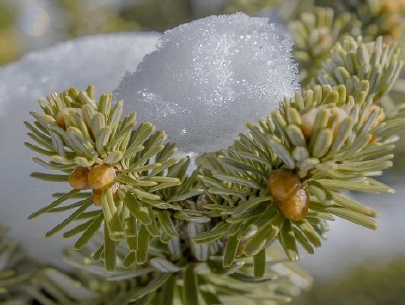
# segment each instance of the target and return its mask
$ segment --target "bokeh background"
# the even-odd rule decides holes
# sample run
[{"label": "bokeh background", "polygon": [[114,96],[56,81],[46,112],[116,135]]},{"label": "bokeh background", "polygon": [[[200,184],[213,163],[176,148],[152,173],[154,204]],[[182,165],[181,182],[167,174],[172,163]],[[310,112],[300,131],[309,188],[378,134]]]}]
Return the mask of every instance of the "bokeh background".
[{"label": "bokeh background", "polygon": [[[162,31],[204,16],[242,11],[248,14],[270,17],[273,22],[284,22],[299,12],[304,11],[315,4],[310,0],[130,0],[0,0],[0,67],[20,59],[26,54],[35,50],[42,49],[79,36],[128,31]],[[314,275],[314,286],[312,290],[294,301],[293,304],[351,305],[405,304],[405,140],[400,140],[394,165],[381,179],[395,188],[398,192],[393,195],[362,195],[352,194],[359,200],[380,211],[379,228],[375,233],[344,221],[337,221],[331,225],[331,232],[323,247],[317,251],[314,256],[305,256],[301,265]],[[316,0],[316,5],[333,7],[336,14],[341,10],[352,12],[368,26],[367,32],[371,36],[379,34],[385,35],[387,44],[396,40],[405,51],[403,11],[397,10],[392,14],[379,19],[375,16],[386,10],[391,9],[402,0],[346,0],[342,1]],[[405,83],[402,76],[395,91],[387,103],[405,99]],[[381,25],[382,21],[389,25],[384,29]],[[373,11],[377,7],[380,13]]]}]

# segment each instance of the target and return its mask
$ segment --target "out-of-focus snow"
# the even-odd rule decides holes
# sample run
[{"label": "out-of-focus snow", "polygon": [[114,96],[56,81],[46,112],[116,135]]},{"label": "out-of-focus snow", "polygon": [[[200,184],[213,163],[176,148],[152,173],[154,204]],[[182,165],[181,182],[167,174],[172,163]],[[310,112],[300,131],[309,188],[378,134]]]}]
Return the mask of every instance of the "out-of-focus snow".
[{"label": "out-of-focus snow", "polygon": [[132,34],[120,34],[95,36],[82,38],[59,44],[48,49],[30,54],[21,60],[4,67],[0,68],[0,192],[0,224],[10,227],[10,234],[18,241],[22,241],[24,246],[34,257],[43,261],[60,262],[60,251],[62,247],[72,243],[63,240],[60,235],[45,241],[44,233],[64,219],[67,215],[44,215],[34,220],[27,220],[27,216],[42,207],[51,203],[52,199],[50,195],[54,192],[63,190],[62,186],[36,180],[29,177],[31,172],[44,170],[30,159],[35,154],[23,146],[23,142],[28,140],[26,134],[27,130],[23,124],[24,120],[33,121],[28,112],[32,110],[39,111],[37,104],[39,98],[44,99],[46,95],[53,91],[60,91],[74,85],[83,90],[89,84],[95,85],[97,94],[112,91],[117,85],[128,69],[134,71],[146,53],[154,50],[160,34],[154,33],[146,33]]},{"label": "out-of-focus snow", "polygon": [[269,24],[268,19],[252,17],[239,13],[234,15],[212,16],[185,24],[164,33],[158,46],[158,50],[148,55],[134,73],[126,76],[116,91],[117,98],[125,99],[125,114],[136,111],[139,121],[149,121],[155,123],[159,129],[165,130],[168,134],[169,140],[176,143],[181,151],[199,153],[220,150],[232,144],[240,132],[246,131],[245,123],[266,116],[277,107],[284,96],[292,96],[299,87],[297,79],[297,68],[291,57],[291,42],[284,37],[277,25]]}]

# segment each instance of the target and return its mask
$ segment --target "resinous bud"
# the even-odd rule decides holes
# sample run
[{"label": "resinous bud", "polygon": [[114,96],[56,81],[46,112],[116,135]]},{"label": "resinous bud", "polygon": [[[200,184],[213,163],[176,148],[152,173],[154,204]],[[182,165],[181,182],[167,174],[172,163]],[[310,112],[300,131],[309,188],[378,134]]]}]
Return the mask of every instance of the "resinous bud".
[{"label": "resinous bud", "polygon": [[78,167],[70,174],[68,180],[70,185],[74,188],[78,190],[83,190],[91,188],[89,184],[88,176],[90,172],[88,168],[84,167]]},{"label": "resinous bud", "polygon": [[79,108],[64,108],[58,113],[55,119],[56,120],[56,124],[60,127],[64,129],[66,129],[65,114],[66,114],[70,111],[79,111]]},{"label": "resinous bud", "polygon": [[93,196],[93,201],[94,205],[99,206],[101,206],[102,200],[102,194],[103,190],[94,189],[93,191],[92,198]]},{"label": "resinous bud", "polygon": [[114,180],[116,177],[116,173],[114,168],[110,165],[105,164],[101,164],[94,167],[90,170],[88,177],[90,188],[100,190],[106,189],[114,184]]},{"label": "resinous bud", "polygon": [[267,188],[270,193],[274,198],[275,200],[280,201],[284,201],[294,196],[297,191],[301,188],[301,182],[297,175],[290,171],[282,169],[276,169],[271,173],[267,183]]},{"label": "resinous bud", "polygon": [[295,221],[299,221],[303,220],[306,216],[308,211],[309,203],[309,195],[307,189],[301,188],[296,192],[294,196],[284,201],[276,201],[279,209],[285,218]]}]

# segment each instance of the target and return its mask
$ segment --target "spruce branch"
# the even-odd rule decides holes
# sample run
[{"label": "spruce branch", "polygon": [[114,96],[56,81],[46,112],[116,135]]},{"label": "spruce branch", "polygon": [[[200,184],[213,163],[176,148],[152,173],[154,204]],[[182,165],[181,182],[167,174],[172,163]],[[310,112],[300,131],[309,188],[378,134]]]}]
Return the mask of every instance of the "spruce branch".
[{"label": "spruce branch", "polygon": [[[137,254],[137,263],[143,263],[147,256],[148,240],[152,237],[159,237],[166,241],[178,234],[176,230],[160,230],[160,228],[175,227],[171,215],[182,209],[179,202],[202,193],[195,181],[195,177],[186,177],[186,172],[189,162],[188,158],[179,159],[172,156],[177,151],[173,144],[163,144],[167,134],[155,130],[155,126],[147,122],[136,126],[136,113],[122,119],[122,100],[112,106],[112,94],[104,94],[96,102],[93,88],[89,86],[86,91],[80,92],[73,88],[58,95],[54,93],[48,97],[48,102],[38,101],[44,113],[31,113],[36,120],[33,124],[25,122],[31,138],[35,144],[25,143],[28,148],[49,158],[50,162],[34,157],[35,162],[48,169],[61,171],[63,174],[33,173],[33,177],[49,181],[69,183],[72,188],[70,192],[56,195],[57,199],[49,205],[32,214],[30,219],[46,213],[74,211],[69,217],[48,232],[47,237],[55,234],[75,222],[81,223],[64,233],[65,238],[81,234],[75,245],[76,249],[82,249],[103,226],[106,231],[104,250],[106,266],[110,270],[114,269],[116,243],[126,239],[129,250],[137,252],[139,248],[146,253]],[[144,237],[138,240],[141,244],[136,245],[134,238],[140,234]],[[164,222],[162,226],[158,222]]]},{"label": "spruce branch", "polygon": [[[390,188],[372,178],[391,166],[393,144],[397,139],[396,134],[405,122],[401,116],[385,117],[384,110],[375,103],[387,89],[384,85],[394,81],[402,64],[396,60],[398,55],[396,47],[381,47],[381,39],[373,45],[372,56],[368,56],[367,51],[359,38],[357,44],[351,39],[348,49],[360,54],[356,61],[343,61],[341,69],[346,71],[345,78],[358,81],[352,84],[335,84],[325,72],[320,78],[324,84],[296,93],[294,98],[286,98],[278,110],[257,124],[247,124],[250,131],[223,152],[200,157],[200,170],[187,177],[186,172],[190,160],[173,158],[174,144],[163,145],[164,133],[154,131],[152,123],[144,123],[134,130],[136,116],[132,115],[120,121],[120,101],[112,108],[110,95],[103,95],[97,105],[91,86],[86,92],[78,93],[75,89],[48,98],[50,104],[40,103],[45,115],[33,114],[37,121],[32,125],[26,123],[42,147],[26,144],[30,148],[52,158],[51,164],[69,175],[34,174],[34,177],[56,181],[69,181],[74,189],[69,193],[59,194],[53,203],[32,215],[76,209],[72,215],[47,234],[52,235],[78,219],[84,222],[65,233],[65,237],[81,234],[74,248],[82,249],[98,231],[104,229],[104,241],[92,256],[96,260],[102,260],[107,270],[114,271],[119,242],[124,239],[128,247],[123,266],[142,265],[151,261],[157,243],[168,244],[165,255],[173,268],[182,267],[171,264],[191,261],[208,262],[214,254],[220,256],[223,268],[231,268],[241,258],[253,259],[254,269],[258,269],[262,257],[266,258],[266,249],[277,239],[290,259],[299,260],[298,243],[311,254],[319,246],[328,229],[327,221],[340,217],[375,230],[377,212],[341,194],[340,191],[393,192]],[[89,143],[84,149],[73,143],[65,133],[79,127],[83,130],[78,138],[86,138],[80,143]],[[87,211],[92,204],[95,191],[104,188],[101,197],[102,210]],[[91,146],[104,127],[107,131],[99,148]],[[356,64],[370,68],[369,74],[364,74],[364,70],[352,66]],[[107,170],[106,181],[91,181],[94,177],[103,176]],[[54,140],[52,130],[59,130],[61,141]],[[369,77],[378,74],[382,65],[385,77]],[[68,205],[60,206],[70,198],[79,200]],[[80,191],[93,188],[93,199],[90,193]],[[90,158],[88,154],[92,149],[96,152]],[[59,120],[63,112],[63,125]],[[94,186],[95,182],[107,185]],[[259,277],[262,271],[253,274]]]},{"label": "spruce branch", "polygon": [[364,43],[362,37],[358,37],[356,41],[353,37],[348,37],[341,43],[337,43],[331,52],[330,58],[323,63],[323,69],[320,71],[318,80],[320,84],[327,84],[334,86],[344,84],[348,89],[348,93],[353,95],[358,93],[358,91],[363,89],[365,85],[364,80],[368,81],[369,86],[368,93],[375,101],[381,98],[386,92],[390,91],[396,82],[404,63],[399,58],[400,50],[396,44],[390,45],[383,44],[383,40],[381,36],[374,42]]},{"label": "spruce branch", "polygon": [[[114,272],[107,272],[97,249],[102,245],[102,238],[98,238],[80,251],[69,250],[65,254],[65,261],[73,268],[69,272],[53,267],[41,265],[25,258],[21,259],[22,251],[14,244],[10,244],[1,234],[0,239],[1,248],[0,257],[5,264],[0,273],[0,304],[13,305],[33,304],[56,305],[118,305],[141,304],[145,305],[190,304],[253,304],[286,303],[294,296],[311,285],[311,280],[307,273],[285,261],[275,248],[268,249],[267,261],[263,258],[253,267],[253,260],[241,260],[230,268],[223,268],[220,257],[215,256],[204,262],[198,260],[198,255],[191,245],[193,236],[200,229],[190,228],[181,243],[176,244],[180,250],[176,252],[173,240],[166,244],[155,238],[151,244],[150,259],[142,265],[133,264],[129,266],[125,248],[119,245],[116,257],[117,267]],[[216,253],[219,247],[199,246],[200,250]],[[254,279],[253,274],[257,275],[261,279]]]},{"label": "spruce branch", "polygon": [[123,293],[126,289],[125,285],[130,283],[121,282],[117,283],[106,282],[102,277],[83,272],[83,270],[75,270],[71,273],[67,273],[61,270],[51,267],[42,267],[35,275],[30,286],[27,287],[25,292],[30,298],[32,302],[39,302],[40,304],[55,305],[100,305],[113,299]]},{"label": "spruce branch", "polygon": [[340,15],[336,15],[332,9],[323,7],[313,7],[310,11],[302,12],[296,19],[289,21],[289,26],[294,42],[294,56],[300,64],[300,74],[303,86],[307,86],[316,76],[324,61],[330,57],[330,51],[335,44],[346,36],[356,36],[360,34],[361,23],[352,13],[344,13]]},{"label": "spruce branch", "polygon": [[[247,256],[256,256],[276,239],[280,242],[289,258],[296,261],[299,257],[297,243],[310,253],[314,252],[313,248],[321,246],[321,240],[328,228],[326,221],[340,217],[371,229],[376,229],[377,212],[343,195],[340,191],[355,191],[377,193],[394,191],[387,186],[373,178],[392,165],[394,143],[397,139],[396,133],[405,125],[404,116],[385,117],[384,112],[375,102],[397,78],[397,70],[403,65],[396,61],[397,50],[393,47],[384,47],[384,66],[388,76],[372,78],[373,85],[369,84],[369,77],[364,75],[361,69],[348,69],[347,62],[341,62],[347,72],[343,79],[354,79],[358,82],[352,86],[341,85],[333,87],[329,85],[317,85],[310,89],[295,93],[295,97],[288,99],[265,120],[259,120],[258,125],[248,124],[249,132],[243,135],[229,148],[219,155],[209,155],[200,159],[200,179],[213,204],[205,205],[205,209],[221,211],[222,219],[213,230],[197,238],[197,242],[227,238],[227,245],[232,241],[236,246],[224,248],[225,265],[230,264],[238,250]],[[381,64],[370,65],[369,75],[375,75],[380,70]],[[373,54],[381,53],[382,48],[380,39],[374,46]],[[375,55],[373,61],[379,62],[381,58]]]},{"label": "spruce branch", "polygon": [[[67,262],[80,270],[84,270],[107,279],[107,283],[132,282],[133,286],[127,285],[127,291],[110,300],[108,304],[145,304],[205,304],[254,304],[265,304],[269,302],[280,303],[288,302],[300,290],[307,289],[312,281],[305,272],[285,261],[274,248],[268,250],[267,260],[260,260],[260,271],[251,259],[239,261],[228,268],[224,268],[220,257],[214,256],[204,262],[198,262],[196,252],[191,248],[195,261],[190,261],[190,246],[185,246],[178,257],[166,255],[172,247],[155,239],[149,261],[142,265],[133,265],[129,267],[125,265],[126,258],[118,251],[117,261],[121,262],[113,273],[106,273],[102,262],[91,262],[89,255],[93,252],[90,248],[80,252],[68,251],[66,255]],[[193,232],[187,229],[189,242],[192,241]],[[253,275],[256,272],[260,272],[260,279],[256,279]]]},{"label": "spruce branch", "polygon": [[[355,37],[362,36],[365,43],[381,39],[385,43],[391,45],[400,36],[401,30],[401,24],[405,11],[405,2],[394,0],[387,0],[329,1],[321,0],[314,3],[318,6],[313,6],[307,11],[301,12],[297,10],[297,17],[287,19],[295,45],[294,55],[300,65],[300,72],[303,85],[305,86],[311,83],[318,74],[324,61],[329,58],[334,60],[330,53],[333,46],[338,42],[343,43],[344,37]],[[281,5],[279,10],[283,10],[283,5]],[[376,39],[381,36],[382,38]]]},{"label": "spruce branch", "polygon": [[6,305],[20,305],[27,304],[27,297],[22,297],[24,289],[25,289],[34,269],[26,263],[26,258],[20,246],[15,243],[9,241],[6,237],[6,229],[0,225],[0,303]]},{"label": "spruce branch", "polygon": [[339,14],[352,11],[361,22],[362,35],[365,39],[365,41],[375,41],[379,36],[383,36],[384,42],[390,44],[401,36],[401,22],[403,19],[405,11],[405,1],[401,0],[345,0],[341,1],[325,0],[315,0],[316,5],[327,6],[332,8]]},{"label": "spruce branch", "polygon": [[[170,304],[240,304],[252,299],[255,304],[281,303],[289,300],[294,291],[308,286],[308,276],[299,275],[304,284],[300,286],[294,279],[297,270],[287,276],[280,269],[290,268],[283,258],[273,252],[272,244],[279,243],[290,261],[299,260],[299,245],[311,254],[327,234],[328,222],[340,217],[370,229],[376,229],[378,212],[344,195],[343,191],[390,193],[392,189],[374,178],[392,165],[394,143],[398,140],[397,133],[405,124],[402,110],[388,116],[380,105],[381,97],[391,90],[403,65],[396,45],[385,46],[381,37],[374,43],[363,43],[362,38],[343,38],[356,20],[351,14],[341,15],[335,19],[330,9],[318,9],[313,13],[301,14],[301,21],[292,23],[297,33],[307,29],[307,35],[297,41],[298,58],[310,68],[309,62],[318,59],[313,71],[305,76],[309,85],[293,97],[284,99],[279,108],[256,124],[248,123],[248,132],[240,135],[232,147],[199,157],[199,169],[188,176],[189,158],[175,158],[175,144],[165,143],[166,134],[147,121],[137,125],[135,113],[122,118],[123,101],[112,104],[112,94],[103,94],[97,102],[92,86],[81,92],[73,88],[59,94],[50,95],[47,102],[39,101],[43,113],[33,113],[34,123],[26,123],[31,141],[26,147],[46,157],[33,160],[47,169],[60,172],[32,173],[33,177],[47,181],[69,183],[72,188],[69,192],[53,194],[56,201],[29,216],[34,217],[47,213],[73,211],[71,215],[46,234],[50,236],[71,226],[63,237],[79,236],[74,251],[68,251],[67,260],[76,267],[95,274],[87,279],[81,274],[66,275],[54,269],[44,269],[36,275],[39,280],[30,290],[31,295],[42,302],[54,305],[67,304]],[[74,286],[83,280],[80,292],[65,288]],[[319,42],[319,49],[313,48],[314,42]],[[99,239],[96,246],[89,242]],[[326,60],[333,45],[330,59]]]}]

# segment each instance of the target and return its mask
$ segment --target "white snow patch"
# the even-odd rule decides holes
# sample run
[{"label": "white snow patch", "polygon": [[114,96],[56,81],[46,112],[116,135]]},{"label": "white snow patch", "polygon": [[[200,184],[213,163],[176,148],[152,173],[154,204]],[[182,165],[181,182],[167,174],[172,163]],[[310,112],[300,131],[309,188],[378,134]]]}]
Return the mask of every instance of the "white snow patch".
[{"label": "white snow patch", "polygon": [[139,121],[149,121],[156,124],[158,128],[167,132],[169,140],[176,143],[181,151],[199,153],[221,150],[232,144],[240,132],[246,131],[245,123],[265,116],[278,107],[284,96],[291,97],[299,87],[297,76],[297,68],[291,57],[291,44],[276,24],[269,24],[268,18],[250,17],[241,13],[232,15],[212,16],[179,26],[164,33],[158,46],[158,50],[148,55],[134,73],[126,76],[116,91],[117,98],[126,100],[124,108],[126,114],[137,111]]}]

